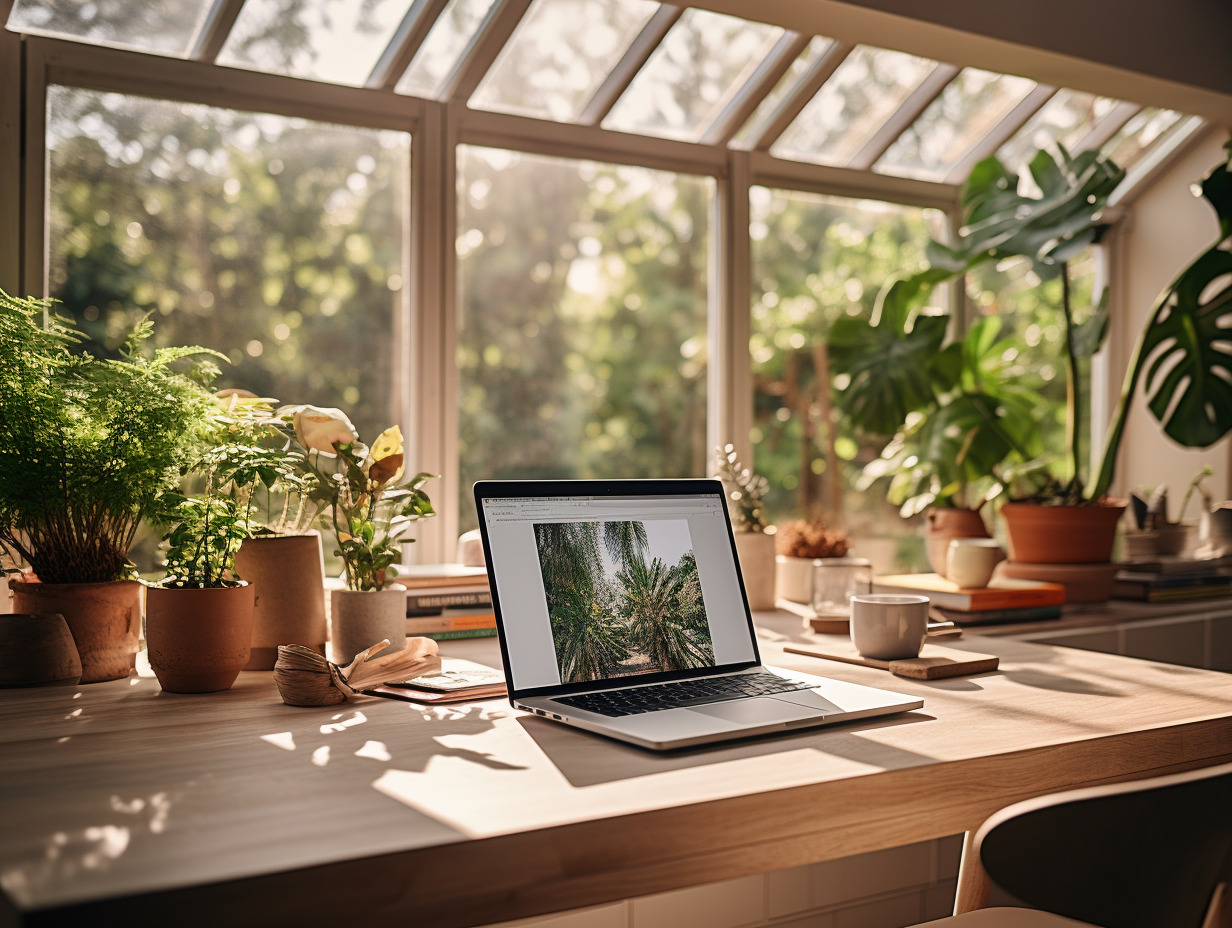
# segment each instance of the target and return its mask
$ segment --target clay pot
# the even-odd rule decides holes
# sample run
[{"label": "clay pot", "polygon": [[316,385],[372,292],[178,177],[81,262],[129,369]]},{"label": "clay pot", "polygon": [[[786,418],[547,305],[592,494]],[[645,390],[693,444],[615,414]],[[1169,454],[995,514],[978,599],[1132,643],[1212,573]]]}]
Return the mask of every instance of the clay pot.
[{"label": "clay pot", "polygon": [[1126,507],[1125,501],[1115,501],[1105,504],[1078,506],[1049,506],[1030,503],[1005,502],[1000,510],[1006,524],[1010,561],[1033,564],[1107,563],[1111,561],[1119,521]]},{"label": "clay pot", "polygon": [[955,538],[987,538],[991,537],[979,513],[975,510],[956,508],[930,508],[926,514],[926,533],[925,538],[926,554],[933,571],[942,577],[947,577],[947,555],[950,541]]},{"label": "clay pot", "polygon": [[0,688],[33,686],[76,685],[81,677],[81,664],[72,635],[62,614],[8,614],[0,616]]},{"label": "clay pot", "polygon": [[252,584],[243,583],[232,587],[200,589],[179,589],[151,586],[147,592],[146,636],[150,665],[164,690],[176,693],[207,693],[229,689],[248,660],[252,633],[254,590]]},{"label": "clay pot", "polygon": [[316,531],[303,535],[271,535],[245,539],[235,557],[236,573],[254,587],[255,599],[250,656],[244,670],[273,670],[278,657],[278,645],[299,644],[325,655],[327,624],[325,604],[323,558],[320,535]]},{"label": "clay pot", "polygon": [[386,654],[406,648],[406,588],[395,587],[377,591],[331,590],[331,633],[330,637],[333,663],[348,665],[357,653],[384,639],[390,640],[390,646],[380,653]]},{"label": "clay pot", "polygon": [[59,614],[63,616],[75,643],[81,665],[80,682],[84,684],[125,678],[134,670],[140,635],[142,584],[136,581],[119,581],[103,583],[48,584],[27,580],[10,580],[14,612],[30,614]]},{"label": "clay pot", "polygon": [[766,611],[775,609],[776,577],[776,553],[774,535],[762,532],[735,532],[734,536],[749,608],[754,611]]}]

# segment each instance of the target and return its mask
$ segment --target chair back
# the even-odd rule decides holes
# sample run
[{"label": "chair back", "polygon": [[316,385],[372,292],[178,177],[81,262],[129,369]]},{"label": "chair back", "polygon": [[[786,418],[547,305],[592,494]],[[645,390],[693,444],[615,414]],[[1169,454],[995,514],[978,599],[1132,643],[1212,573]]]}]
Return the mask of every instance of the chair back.
[{"label": "chair back", "polygon": [[1021,904],[1109,928],[1200,928],[1217,887],[1226,882],[1225,894],[1232,890],[1232,764],[1155,778],[1059,793],[1015,804],[994,815],[980,829],[975,840],[979,859],[991,882]]}]

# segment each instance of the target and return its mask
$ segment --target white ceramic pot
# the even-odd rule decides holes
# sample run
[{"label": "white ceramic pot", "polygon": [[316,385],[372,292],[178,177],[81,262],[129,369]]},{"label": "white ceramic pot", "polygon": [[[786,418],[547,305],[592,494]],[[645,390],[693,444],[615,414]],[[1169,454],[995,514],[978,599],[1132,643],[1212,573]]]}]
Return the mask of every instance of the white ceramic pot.
[{"label": "white ceramic pot", "polygon": [[766,611],[775,609],[776,569],[775,539],[773,535],[761,532],[736,532],[734,536],[740,565],[750,609],[756,611]]},{"label": "white ceramic pot", "polygon": [[818,559],[785,556],[779,555],[776,559],[776,598],[804,604],[810,603],[812,599],[813,579],[814,568],[819,563]]},{"label": "white ceramic pot", "polygon": [[333,663],[348,665],[356,654],[385,638],[391,642],[389,648],[379,653],[385,654],[404,649],[406,645],[406,590],[400,586],[377,591],[331,590],[330,643]]}]

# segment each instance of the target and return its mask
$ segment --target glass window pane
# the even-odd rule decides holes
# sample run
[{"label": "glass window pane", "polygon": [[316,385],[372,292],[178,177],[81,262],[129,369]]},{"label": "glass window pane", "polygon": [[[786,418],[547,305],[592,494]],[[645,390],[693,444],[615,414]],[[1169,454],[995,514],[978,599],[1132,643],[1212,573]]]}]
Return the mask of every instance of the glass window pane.
[{"label": "glass window pane", "polygon": [[393,347],[406,287],[402,277],[410,144],[409,135],[53,86],[48,95],[50,293],[91,333],[110,344],[138,314],[153,312],[157,345],[200,344],[227,355],[218,385],[243,388],[290,403],[342,407],[365,436],[374,436],[397,419],[399,387]]},{"label": "glass window pane", "polygon": [[834,47],[835,40],[815,35],[810,41],[807,47],[795,60],[773,89],[759,105],[755,112],[733,138],[734,148],[750,148],[757,137],[763,132],[787,97],[796,90],[798,83],[811,66]]},{"label": "glass window pane", "polygon": [[410,0],[373,0],[360,4],[347,0],[246,0],[218,58],[219,63],[320,81],[356,86],[364,83],[410,7]]},{"label": "glass window pane", "polygon": [[1190,119],[1175,111],[1155,108],[1146,108],[1133,116],[1121,130],[1101,150],[1120,167],[1127,168],[1137,162],[1141,157],[1189,124]]},{"label": "glass window pane", "polygon": [[660,4],[651,0],[536,0],[470,101],[473,107],[561,121],[575,121],[604,80]]},{"label": "glass window pane", "polygon": [[770,150],[775,157],[845,167],[933,69],[935,62],[898,52],[859,46],[848,56]]},{"label": "glass window pane", "polygon": [[476,478],[696,476],[707,472],[706,406],[707,320],[710,220],[716,191],[713,179],[623,166],[525,155],[509,151],[460,146],[458,167],[460,311],[458,331],[460,510],[464,524],[475,524],[468,489]]},{"label": "glass window pane", "polygon": [[882,542],[873,539],[898,539],[879,563],[883,569],[912,567],[923,551],[879,484],[867,490],[856,489],[863,465],[877,458],[887,438],[859,434],[843,410],[843,382],[828,379],[827,331],[843,315],[869,319],[882,284],[898,274],[923,268],[926,243],[944,228],[944,213],[878,202],[755,187],[751,189],[752,307],[751,361],[753,381],[755,470],[769,480],[768,509],[773,520],[819,514],[859,538],[855,552],[870,557]]},{"label": "glass window pane", "polygon": [[957,75],[919,117],[890,147],[874,166],[874,170],[887,174],[941,182],[960,159],[1022,100],[1037,85],[1032,80],[967,68]]},{"label": "glass window pane", "polygon": [[1039,149],[1055,150],[1056,142],[1064,145],[1072,154],[1077,152],[1076,147],[1100,119],[1111,111],[1118,101],[1084,92],[1061,89],[1017,133],[998,150],[997,157],[1011,172],[1026,175],[1027,160]]},{"label": "glass window pane", "polygon": [[78,39],[92,43],[135,49],[182,57],[187,55],[198,28],[211,4],[206,0],[147,0],[138,4],[127,0],[16,0],[6,26],[15,31]]},{"label": "glass window pane", "polygon": [[602,124],[605,128],[695,142],[757,67],[785,30],[691,7],[681,16]]},{"label": "glass window pane", "polygon": [[396,87],[398,93],[428,98],[437,99],[443,89],[443,84],[483,22],[495,0],[450,0]]}]

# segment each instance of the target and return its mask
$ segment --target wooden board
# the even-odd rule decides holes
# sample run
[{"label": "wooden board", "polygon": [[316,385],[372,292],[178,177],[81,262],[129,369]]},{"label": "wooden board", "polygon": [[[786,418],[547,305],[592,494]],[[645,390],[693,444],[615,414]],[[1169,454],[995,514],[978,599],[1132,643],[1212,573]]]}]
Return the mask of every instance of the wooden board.
[{"label": "wooden board", "polygon": [[909,678],[929,680],[987,672],[997,669],[1000,660],[997,656],[948,648],[926,642],[918,658],[884,661],[867,658],[859,654],[849,640],[836,636],[829,636],[823,641],[806,645],[794,644],[783,647],[787,652],[889,670],[893,674]]}]

